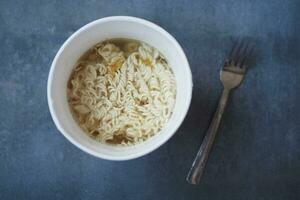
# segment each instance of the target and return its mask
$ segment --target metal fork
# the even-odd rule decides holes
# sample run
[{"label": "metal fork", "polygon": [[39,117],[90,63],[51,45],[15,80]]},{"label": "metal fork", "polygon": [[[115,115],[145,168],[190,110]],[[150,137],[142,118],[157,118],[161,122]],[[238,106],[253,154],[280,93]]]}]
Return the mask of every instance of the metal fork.
[{"label": "metal fork", "polygon": [[186,179],[190,184],[198,184],[203,174],[207,160],[213,144],[218,128],[228,100],[229,95],[231,90],[239,86],[243,79],[246,71],[246,67],[245,62],[247,58],[250,54],[254,46],[250,44],[252,43],[245,41],[240,41],[233,47],[229,56],[225,61],[224,65],[220,72],[220,79],[222,83],[224,88],[218,106],[204,139],[196,156]]}]

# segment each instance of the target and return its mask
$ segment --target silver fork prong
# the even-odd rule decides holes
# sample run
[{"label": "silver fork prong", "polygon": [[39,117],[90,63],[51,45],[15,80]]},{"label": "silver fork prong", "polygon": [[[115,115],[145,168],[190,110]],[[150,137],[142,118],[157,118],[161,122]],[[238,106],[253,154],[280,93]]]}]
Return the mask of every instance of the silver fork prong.
[{"label": "silver fork prong", "polygon": [[238,42],[237,43],[233,49],[231,54],[230,57],[232,58],[230,58],[232,66],[235,67],[243,68],[244,65],[247,58],[251,53],[253,49],[253,45],[251,42],[246,39],[245,39]]},{"label": "silver fork prong", "polygon": [[237,63],[237,61],[239,57],[241,49],[243,46],[244,40],[240,39],[237,39],[237,40],[234,45],[231,49],[231,50],[223,66],[225,68],[230,66],[231,67],[235,67],[235,66]]},{"label": "silver fork prong", "polygon": [[237,52],[237,54],[235,58],[235,63],[234,63],[235,65],[233,66],[237,67],[242,68],[242,63],[241,65],[242,61],[246,58],[247,47],[248,49],[249,43],[247,41],[243,41],[243,42],[239,50],[239,52]]},{"label": "silver fork prong", "polygon": [[238,57],[238,53],[243,44],[243,40],[239,39],[238,39],[236,43],[233,47],[229,55],[229,61],[231,62],[235,62],[237,57]]},{"label": "silver fork prong", "polygon": [[235,58],[235,63],[237,67],[241,67],[241,60],[247,56],[247,50],[249,46],[249,42],[246,40],[244,40],[241,45],[241,46],[239,50],[239,52],[237,52],[237,54]]},{"label": "silver fork prong", "polygon": [[254,43],[249,42],[249,44],[248,42],[244,52],[240,58],[238,62],[240,64],[238,64],[240,67],[245,69],[246,65],[245,67],[245,63],[247,59],[251,54],[253,51],[254,47]]}]

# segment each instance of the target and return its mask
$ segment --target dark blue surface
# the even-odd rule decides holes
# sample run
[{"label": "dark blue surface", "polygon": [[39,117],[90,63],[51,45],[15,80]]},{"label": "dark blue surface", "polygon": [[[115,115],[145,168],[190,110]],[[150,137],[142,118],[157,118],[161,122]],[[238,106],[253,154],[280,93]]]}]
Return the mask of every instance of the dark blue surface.
[{"label": "dark blue surface", "polygon": [[[141,199],[181,200],[186,199],[204,200],[209,199],[252,199],[293,200],[300,199],[300,33],[300,1],[294,0],[284,1],[280,0],[250,1],[224,0],[181,1],[177,0],[159,1],[54,1],[9,1],[1,0],[0,5],[0,190],[0,199],[120,199],[124,200]],[[126,162],[110,162],[93,157],[81,151],[71,144],[58,132],[53,123],[47,106],[46,91],[47,78],[51,63],[58,49],[67,38],[80,27],[93,20],[110,15],[130,15],[145,18],[163,27],[173,35],[183,47],[187,55],[193,72],[194,90],[191,108],[185,121],[174,137],[159,149],[144,157]],[[235,91],[228,106],[202,181],[198,187],[186,184],[185,178],[214,111],[222,87],[219,80],[219,68],[235,37],[251,37],[258,41],[256,65],[249,72],[240,88]]]}]

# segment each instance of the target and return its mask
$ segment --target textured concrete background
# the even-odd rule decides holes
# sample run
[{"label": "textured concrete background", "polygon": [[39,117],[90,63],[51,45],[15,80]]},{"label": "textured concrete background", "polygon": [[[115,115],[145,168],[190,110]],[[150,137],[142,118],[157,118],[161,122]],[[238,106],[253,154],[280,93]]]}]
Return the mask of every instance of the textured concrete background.
[{"label": "textured concrete background", "polygon": [[[125,200],[140,199],[182,200],[187,199],[223,199],[227,200],[244,199],[276,199],[300,199],[300,77],[300,34],[299,30],[300,4],[298,0],[283,1],[279,0],[250,1],[220,0],[182,1],[178,0],[158,1],[74,1],[16,1],[0,0],[0,193],[0,199],[121,199]],[[173,35],[183,47],[190,62],[193,74],[194,90],[192,105],[185,121],[174,137],[159,149],[144,157],[126,162],[110,162],[93,157],[79,150],[65,139],[56,129],[49,113],[46,96],[47,77],[52,60],[62,43],[77,29],[93,20],[110,15],[130,15],[145,18],[163,27]],[[252,37],[258,41],[258,55],[256,65],[249,71],[243,84],[232,96],[219,131],[203,180],[199,186],[188,185],[185,181],[185,177],[203,137],[215,108],[222,88],[218,76],[221,62],[232,43],[232,38],[239,37]]]}]

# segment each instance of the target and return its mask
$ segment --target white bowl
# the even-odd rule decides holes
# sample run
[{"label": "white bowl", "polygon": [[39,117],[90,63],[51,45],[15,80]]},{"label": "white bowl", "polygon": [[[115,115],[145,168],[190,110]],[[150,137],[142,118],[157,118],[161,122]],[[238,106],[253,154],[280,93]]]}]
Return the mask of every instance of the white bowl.
[{"label": "white bowl", "polygon": [[[148,21],[134,17],[120,16],[114,16],[100,19],[92,22],[84,26],[69,37],[59,50],[54,59],[49,73],[47,90],[49,107],[53,119],[59,131],[73,144],[84,151],[97,157],[110,160],[128,160],[142,156],[156,149],[167,141],[176,131],[184,119],[188,110],[190,104],[192,93],[192,77],[188,61],[182,49],[176,40],[170,34],[160,27]],[[153,137],[142,143],[131,147],[121,147],[102,144],[94,140],[81,130],[74,120],[69,109],[66,93],[67,82],[75,63],[83,53],[97,43],[110,38],[129,38],[143,41],[157,48],[166,58],[175,74],[177,85],[177,92],[175,108],[169,121],[163,129]]]}]

